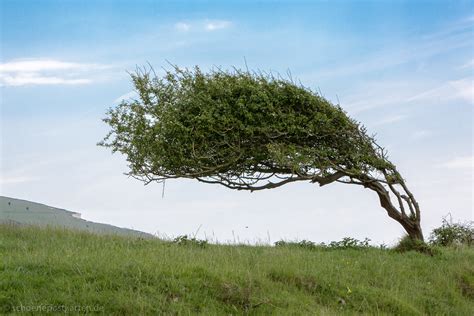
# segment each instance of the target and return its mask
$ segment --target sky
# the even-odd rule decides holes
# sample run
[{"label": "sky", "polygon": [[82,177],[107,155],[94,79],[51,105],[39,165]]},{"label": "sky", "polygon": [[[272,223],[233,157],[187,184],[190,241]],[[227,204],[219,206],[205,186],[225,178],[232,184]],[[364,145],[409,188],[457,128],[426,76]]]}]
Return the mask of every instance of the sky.
[{"label": "sky", "polygon": [[389,217],[379,205],[376,194],[360,187],[334,184],[321,188],[311,183],[294,183],[272,190],[251,193],[235,191],[190,180],[169,180],[165,184],[144,184],[124,175],[127,170],[125,158],[96,145],[109,130],[102,121],[108,108],[135,96],[128,72],[151,63],[160,76],[169,63],[184,67],[198,65],[204,70],[219,66],[225,69],[235,66],[291,74],[303,84],[343,107],[350,116],[363,123],[385,148],[420,204],[425,236],[449,214],[456,221],[473,220],[473,195],[474,1],[140,1],[19,1],[1,0],[0,5],[0,195],[29,200],[82,213],[84,219],[145,231],[166,237],[188,234],[218,242],[270,243],[281,239],[326,242],[349,236],[361,239],[368,237],[375,243],[394,244],[403,234],[403,228]]}]

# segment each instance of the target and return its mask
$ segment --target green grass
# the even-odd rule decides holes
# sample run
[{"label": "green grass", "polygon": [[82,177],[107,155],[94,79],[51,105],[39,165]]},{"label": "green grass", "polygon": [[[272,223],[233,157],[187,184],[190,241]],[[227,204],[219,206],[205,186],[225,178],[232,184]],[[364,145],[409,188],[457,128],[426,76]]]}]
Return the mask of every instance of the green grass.
[{"label": "green grass", "polygon": [[474,310],[474,249],[443,249],[433,257],[413,252],[401,253],[378,249],[348,250],[300,249],[292,247],[244,246],[210,245],[204,248],[187,245],[180,245],[153,239],[99,235],[68,230],[0,225],[0,314],[23,310],[63,308],[98,310],[104,314],[229,315],[317,315],[354,314],[441,315],[471,315]]}]

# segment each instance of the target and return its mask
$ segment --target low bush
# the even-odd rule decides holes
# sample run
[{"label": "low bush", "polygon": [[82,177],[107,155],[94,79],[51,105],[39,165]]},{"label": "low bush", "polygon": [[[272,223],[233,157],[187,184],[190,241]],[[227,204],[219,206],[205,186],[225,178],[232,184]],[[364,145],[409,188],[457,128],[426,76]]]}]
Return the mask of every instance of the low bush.
[{"label": "low bush", "polygon": [[423,241],[415,239],[413,239],[409,236],[407,235],[400,239],[399,243],[395,246],[394,250],[398,252],[416,251],[422,253],[432,256],[438,252],[432,247],[428,244]]},{"label": "low bush", "polygon": [[282,240],[275,242],[275,247],[294,247],[308,249],[312,250],[317,249],[329,249],[327,250],[336,249],[358,249],[369,248],[373,246],[369,245],[370,239],[366,238],[362,241],[351,237],[346,237],[339,241],[332,241],[328,244],[323,243],[317,244],[311,241],[306,240],[296,241],[286,241]]},{"label": "low bush", "polygon": [[372,247],[369,245],[370,239],[366,238],[362,241],[359,240],[351,237],[345,237],[340,241],[333,241],[329,243],[326,247],[332,249],[359,249]]},{"label": "low bush", "polygon": [[202,248],[203,248],[207,247],[208,243],[208,241],[207,240],[203,240],[197,239],[193,237],[188,237],[188,235],[181,235],[173,239],[173,243],[180,245],[191,246],[196,246]]},{"label": "low bush", "polygon": [[287,241],[282,240],[275,242],[274,246],[275,245],[277,247],[294,247],[308,249],[315,249],[318,247],[317,246],[314,242],[305,240],[297,241]]},{"label": "low bush", "polygon": [[459,223],[453,223],[452,219],[448,220],[444,217],[441,226],[433,230],[430,236],[430,244],[438,246],[444,246],[461,245],[474,246],[474,231],[473,222]]}]

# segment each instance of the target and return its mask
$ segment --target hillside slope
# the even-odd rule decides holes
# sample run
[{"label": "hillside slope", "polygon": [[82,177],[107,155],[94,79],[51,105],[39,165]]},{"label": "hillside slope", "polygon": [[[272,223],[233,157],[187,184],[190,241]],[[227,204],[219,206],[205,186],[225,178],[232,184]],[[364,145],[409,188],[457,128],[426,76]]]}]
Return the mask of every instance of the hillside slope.
[{"label": "hillside slope", "polygon": [[142,232],[106,224],[92,222],[80,218],[81,214],[53,207],[38,203],[8,197],[0,196],[0,223],[7,223],[19,225],[27,225],[54,226],[72,229],[81,230],[97,233],[128,235],[144,237],[152,237],[149,234]]},{"label": "hillside slope", "polygon": [[434,257],[412,252],[400,254],[393,251],[376,249],[354,250],[295,249],[286,247],[209,245],[204,248],[191,245],[181,245],[154,239],[100,235],[74,231],[5,225],[0,225],[0,313],[46,310],[77,312],[98,311],[108,315],[135,315],[139,314],[162,315],[331,315],[349,314],[442,315],[471,315],[474,310],[474,249],[444,249]]}]

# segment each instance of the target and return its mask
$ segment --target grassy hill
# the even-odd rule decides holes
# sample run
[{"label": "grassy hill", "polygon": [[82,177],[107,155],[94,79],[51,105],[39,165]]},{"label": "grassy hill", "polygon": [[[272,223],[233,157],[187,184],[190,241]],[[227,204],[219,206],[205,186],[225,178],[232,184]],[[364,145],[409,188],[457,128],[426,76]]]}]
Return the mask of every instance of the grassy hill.
[{"label": "grassy hill", "polygon": [[98,233],[129,235],[144,237],[151,237],[151,235],[138,231],[114,226],[106,224],[97,223],[81,219],[79,213],[69,211],[53,207],[38,203],[8,197],[0,196],[0,223],[7,223],[20,225],[54,226]]},{"label": "grassy hill", "polygon": [[169,315],[322,315],[385,314],[408,315],[472,315],[474,310],[474,250],[467,248],[445,248],[433,257],[413,252],[402,253],[374,248],[356,250],[304,249],[288,247],[210,245],[206,247],[133,237],[101,235],[69,230],[8,225],[0,225],[0,314],[18,311],[67,311],[72,313],[98,311],[105,314],[126,315],[138,314]]}]

